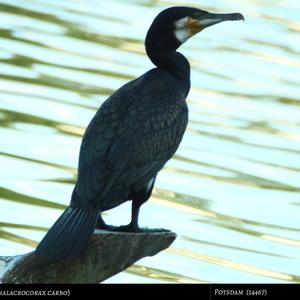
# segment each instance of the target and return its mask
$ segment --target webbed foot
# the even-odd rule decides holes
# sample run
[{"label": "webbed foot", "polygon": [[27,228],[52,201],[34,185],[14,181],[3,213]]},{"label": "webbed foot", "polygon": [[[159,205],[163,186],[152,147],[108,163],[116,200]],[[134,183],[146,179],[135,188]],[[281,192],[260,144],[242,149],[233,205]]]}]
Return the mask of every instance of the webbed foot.
[{"label": "webbed foot", "polygon": [[96,225],[96,229],[110,231],[116,231],[116,228],[118,228],[118,226],[109,225],[104,222],[101,216],[100,216],[97,221]]},{"label": "webbed foot", "polygon": [[137,226],[131,225],[133,224],[129,224],[127,225],[119,226],[114,228],[113,231],[120,232],[138,233],[156,233],[167,232],[171,232],[170,230],[162,228],[149,228],[145,227],[141,228]]}]

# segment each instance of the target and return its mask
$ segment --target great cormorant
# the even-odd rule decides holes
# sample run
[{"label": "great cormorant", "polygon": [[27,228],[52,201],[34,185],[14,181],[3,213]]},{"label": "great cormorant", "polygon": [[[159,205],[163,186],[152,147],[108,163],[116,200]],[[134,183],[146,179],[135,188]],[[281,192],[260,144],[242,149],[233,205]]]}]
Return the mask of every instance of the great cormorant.
[{"label": "great cormorant", "polygon": [[36,254],[56,259],[70,260],[80,256],[92,235],[96,226],[105,229],[110,228],[101,217],[101,212],[115,207],[128,200],[132,200],[132,218],[129,225],[118,227],[119,231],[139,232],[138,219],[140,206],[150,197],[157,174],[174,154],[180,144],[188,122],[188,111],[186,99],[190,89],[190,65],[186,58],[175,50],[192,36],[209,26],[228,20],[244,20],[243,16],[239,13],[223,14],[216,14],[190,7],[172,7],[162,11],[154,20],[147,34],[145,42],[147,55],[156,67],[147,72],[138,78],[122,86],[103,103],[91,121],[84,134],[80,150],[77,182],[73,191],[70,205],[51,228],[36,249]]}]

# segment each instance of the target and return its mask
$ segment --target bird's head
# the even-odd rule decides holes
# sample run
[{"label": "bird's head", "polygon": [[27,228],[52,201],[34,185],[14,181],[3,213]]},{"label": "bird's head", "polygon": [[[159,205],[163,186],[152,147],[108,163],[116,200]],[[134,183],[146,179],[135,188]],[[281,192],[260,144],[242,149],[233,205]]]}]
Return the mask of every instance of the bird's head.
[{"label": "bird's head", "polygon": [[226,14],[216,13],[212,13],[195,8],[178,6],[179,7],[172,7],[164,10],[157,15],[149,29],[146,39],[146,48],[151,46],[163,50],[162,47],[173,48],[169,50],[175,50],[190,38],[207,27],[214,25],[221,22],[227,21],[244,20],[243,14],[237,13],[232,13]]}]

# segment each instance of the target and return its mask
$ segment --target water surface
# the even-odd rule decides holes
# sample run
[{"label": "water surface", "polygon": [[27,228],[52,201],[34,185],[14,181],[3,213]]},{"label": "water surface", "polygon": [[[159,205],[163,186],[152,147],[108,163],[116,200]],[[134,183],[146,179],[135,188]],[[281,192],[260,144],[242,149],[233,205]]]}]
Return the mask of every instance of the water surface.
[{"label": "water surface", "polygon": [[[245,15],[246,22],[230,22],[213,26],[186,43],[181,49],[192,64],[192,88],[188,98],[190,117],[189,125],[181,146],[174,157],[159,174],[153,196],[141,209],[140,226],[165,227],[179,234],[172,247],[154,257],[142,259],[129,269],[111,278],[106,282],[252,282],[259,283],[300,282],[300,97],[300,40],[300,4],[296,1],[201,1],[178,1],[114,0],[110,1],[8,0],[0,0],[0,208],[0,243],[1,255],[14,255],[32,251],[68,203],[76,178],[78,154],[82,135],[89,121],[103,101],[121,85],[153,68],[145,54],[143,42],[148,27],[158,12],[171,5],[189,5],[217,12],[239,11]],[[129,221],[131,207],[128,203],[104,214],[108,223],[123,224]]]}]

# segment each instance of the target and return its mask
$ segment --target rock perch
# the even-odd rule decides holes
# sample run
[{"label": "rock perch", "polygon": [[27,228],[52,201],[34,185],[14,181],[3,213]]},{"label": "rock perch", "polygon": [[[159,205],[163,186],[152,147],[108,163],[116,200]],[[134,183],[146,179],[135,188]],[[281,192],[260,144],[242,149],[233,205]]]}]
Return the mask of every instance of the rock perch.
[{"label": "rock perch", "polygon": [[153,256],[159,252],[169,247],[176,238],[176,234],[172,232],[130,233],[114,232],[98,230],[94,235],[83,255],[72,262],[66,262],[50,261],[36,255],[32,252],[24,255],[0,257],[0,283],[99,283],[108,278],[126,269],[140,259],[147,256]]}]

